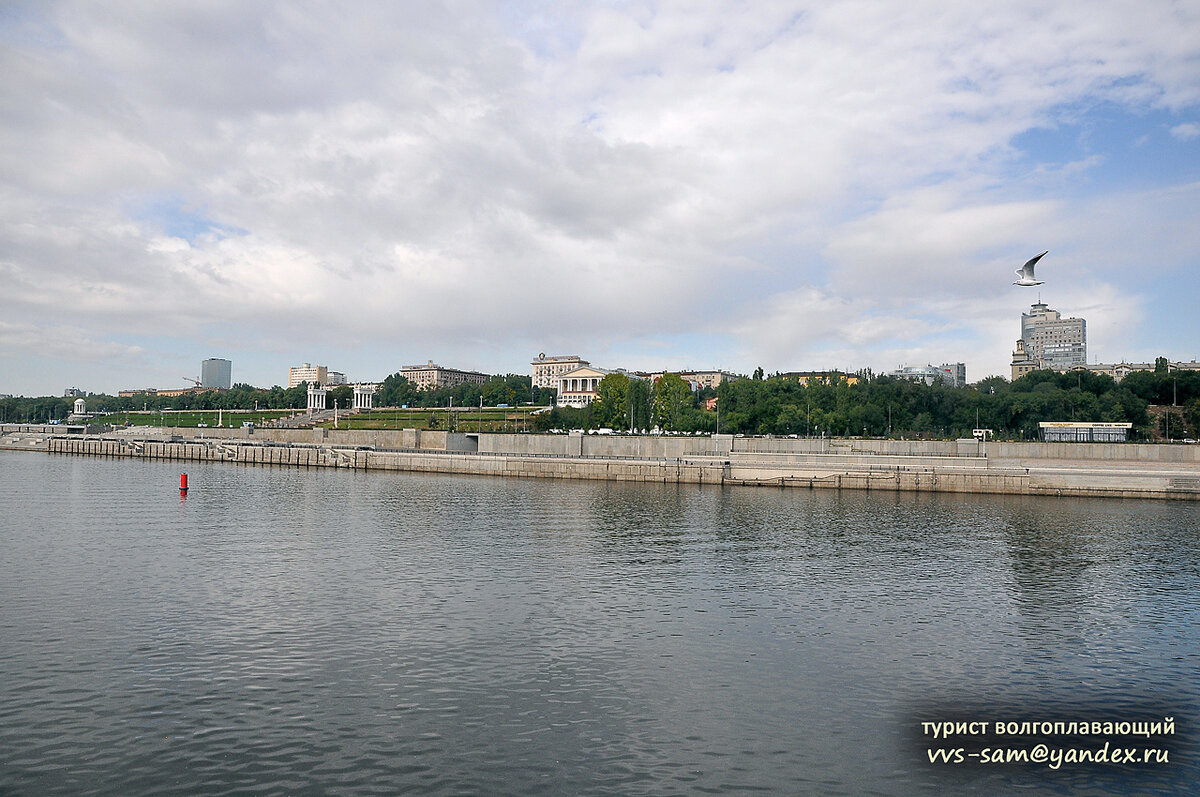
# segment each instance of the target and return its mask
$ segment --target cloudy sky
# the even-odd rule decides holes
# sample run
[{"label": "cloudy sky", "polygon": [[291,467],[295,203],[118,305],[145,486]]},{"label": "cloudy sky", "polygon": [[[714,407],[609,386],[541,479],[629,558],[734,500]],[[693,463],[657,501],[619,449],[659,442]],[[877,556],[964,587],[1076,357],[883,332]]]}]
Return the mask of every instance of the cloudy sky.
[{"label": "cloudy sky", "polygon": [[[288,367],[308,360],[368,381],[427,360],[470,370],[527,373],[536,354],[580,354],[600,367],[801,370],[965,361],[969,380],[1006,373],[1021,314],[1038,296],[1065,314],[1087,318],[1090,361],[1200,359],[1200,4],[1185,1],[997,2],[564,2],[69,2],[0,3],[0,392],[30,395],[184,385],[207,356],[232,359],[234,380],[264,386],[286,383]],[[1038,270],[1042,288],[1014,288],[1014,268],[1047,248]]]}]

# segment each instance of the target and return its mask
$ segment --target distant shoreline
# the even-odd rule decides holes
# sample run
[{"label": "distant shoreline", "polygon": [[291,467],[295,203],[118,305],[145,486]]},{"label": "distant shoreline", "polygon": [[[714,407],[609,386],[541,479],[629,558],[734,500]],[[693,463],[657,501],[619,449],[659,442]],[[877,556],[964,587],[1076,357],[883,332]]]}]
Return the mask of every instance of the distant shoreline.
[{"label": "distant shoreline", "polygon": [[598,435],[466,434],[409,429],[392,431],[284,430],[204,430],[203,435],[147,434],[144,429],[97,435],[8,431],[0,437],[1,449],[76,455],[371,470],[666,483],[849,489],[857,490],[1200,500],[1200,446],[1123,443],[983,443],[974,440],[928,441],[706,437],[677,437]]}]

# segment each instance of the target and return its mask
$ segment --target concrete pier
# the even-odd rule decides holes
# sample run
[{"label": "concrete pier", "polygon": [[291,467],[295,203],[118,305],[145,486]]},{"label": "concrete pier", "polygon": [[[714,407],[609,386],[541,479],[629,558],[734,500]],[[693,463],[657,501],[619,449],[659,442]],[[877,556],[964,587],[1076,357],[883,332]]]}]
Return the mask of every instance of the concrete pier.
[{"label": "concrete pier", "polygon": [[972,440],[944,441],[844,440],[593,435],[478,435],[407,429],[388,431],[284,430],[204,430],[203,437],[174,434],[182,430],[120,430],[103,434],[56,434],[31,427],[2,429],[0,448],[61,454],[310,467],[322,467],[505,476],[801,488],[1200,500],[1200,445],[982,443]]}]

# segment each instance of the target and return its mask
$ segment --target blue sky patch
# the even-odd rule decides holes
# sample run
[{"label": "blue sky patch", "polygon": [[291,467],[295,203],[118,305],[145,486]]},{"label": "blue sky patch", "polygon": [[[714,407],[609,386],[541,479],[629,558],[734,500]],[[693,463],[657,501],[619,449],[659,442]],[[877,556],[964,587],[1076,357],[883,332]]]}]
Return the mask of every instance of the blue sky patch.
[{"label": "blue sky patch", "polygon": [[1012,143],[1021,153],[1027,168],[1057,170],[1072,164],[1092,160],[1092,164],[1077,174],[1073,181],[1083,193],[1091,194],[1097,189],[1137,189],[1168,183],[1190,182],[1200,179],[1200,137],[1188,139],[1172,134],[1172,130],[1197,121],[1195,117],[1162,111],[1132,112],[1109,103],[1086,109],[1067,108],[1055,115],[1064,120],[1051,128],[1035,128],[1017,136]]},{"label": "blue sky patch", "polygon": [[182,239],[193,245],[202,238],[211,238],[220,239],[232,236],[246,234],[245,230],[235,227],[221,224],[209,218],[201,211],[187,205],[178,195],[167,195],[147,199],[140,203],[134,203],[128,211],[133,218],[143,223],[155,226],[165,235]]}]

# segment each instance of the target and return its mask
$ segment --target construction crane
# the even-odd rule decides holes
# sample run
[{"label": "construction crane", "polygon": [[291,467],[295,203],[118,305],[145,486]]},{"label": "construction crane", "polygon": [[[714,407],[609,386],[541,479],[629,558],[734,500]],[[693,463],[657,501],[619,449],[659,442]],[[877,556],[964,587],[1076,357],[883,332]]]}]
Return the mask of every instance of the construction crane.
[{"label": "construction crane", "polygon": [[201,387],[202,383],[200,379],[187,377],[181,377],[185,380],[193,383],[195,387]]}]

